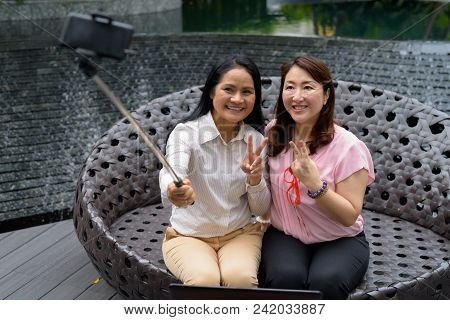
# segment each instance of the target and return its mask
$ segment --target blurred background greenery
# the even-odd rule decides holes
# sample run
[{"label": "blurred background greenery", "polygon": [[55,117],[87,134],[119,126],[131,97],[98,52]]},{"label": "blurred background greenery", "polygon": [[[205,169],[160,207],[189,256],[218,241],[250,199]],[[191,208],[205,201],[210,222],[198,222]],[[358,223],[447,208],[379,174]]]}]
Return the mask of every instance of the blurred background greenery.
[{"label": "blurred background greenery", "polygon": [[[278,1],[256,0],[184,0],[182,4],[183,32],[230,32],[286,35],[344,37],[371,39],[390,39],[406,29],[397,39],[402,40],[449,40],[449,10],[448,1],[381,0],[375,1],[347,1],[343,2],[323,1]],[[408,28],[416,23],[418,24],[408,30]]]}]

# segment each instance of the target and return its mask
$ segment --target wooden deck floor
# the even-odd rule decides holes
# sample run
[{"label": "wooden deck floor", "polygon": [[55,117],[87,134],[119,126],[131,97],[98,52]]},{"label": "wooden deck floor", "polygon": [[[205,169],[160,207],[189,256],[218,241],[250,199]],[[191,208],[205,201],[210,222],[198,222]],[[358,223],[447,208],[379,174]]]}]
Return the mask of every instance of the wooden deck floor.
[{"label": "wooden deck floor", "polygon": [[120,295],[101,278],[93,266],[75,234],[72,220],[65,221],[39,226],[7,233],[0,234],[0,299],[29,299],[33,300],[42,299],[64,299],[73,300],[78,299],[93,300],[122,299]]}]

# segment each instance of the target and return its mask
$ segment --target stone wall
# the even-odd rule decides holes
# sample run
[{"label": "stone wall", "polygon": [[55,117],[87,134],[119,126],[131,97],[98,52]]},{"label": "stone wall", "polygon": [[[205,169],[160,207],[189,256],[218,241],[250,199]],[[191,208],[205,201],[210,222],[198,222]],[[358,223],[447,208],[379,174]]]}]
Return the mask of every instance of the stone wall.
[{"label": "stone wall", "polygon": [[[9,46],[13,43],[29,41],[36,42],[36,40],[45,40],[50,41],[58,38],[65,23],[65,18],[59,18],[57,19],[47,19],[28,21],[19,20],[5,21],[0,21],[0,45]],[[112,16],[118,21],[130,24],[134,27],[134,34],[161,35],[175,34],[182,32],[182,13],[181,8],[137,15]]]},{"label": "stone wall", "polygon": [[[76,181],[83,162],[93,144],[103,132],[122,117],[91,81],[85,78],[78,69],[74,56],[58,47],[54,42],[16,43],[0,49],[0,231],[66,218],[71,216]],[[101,64],[104,69],[99,74],[128,108],[133,110],[154,98],[204,82],[211,64],[228,54],[243,53],[249,55],[260,67],[262,76],[279,75],[279,65],[289,57],[300,54],[314,55],[328,62],[336,79],[369,84],[410,96],[445,111],[450,112],[450,50],[448,43],[430,42],[394,42],[343,40],[337,39],[207,34],[185,34],[168,36],[136,37],[132,43],[133,54],[120,63],[105,60]]]},{"label": "stone wall", "polygon": [[71,0],[25,0],[21,1],[11,0],[6,0],[4,4],[0,4],[0,21],[23,20],[29,20],[63,18],[71,11],[87,13],[101,10],[110,15],[130,15],[157,12],[168,10],[176,9],[181,7],[181,0],[79,0],[75,1]]}]

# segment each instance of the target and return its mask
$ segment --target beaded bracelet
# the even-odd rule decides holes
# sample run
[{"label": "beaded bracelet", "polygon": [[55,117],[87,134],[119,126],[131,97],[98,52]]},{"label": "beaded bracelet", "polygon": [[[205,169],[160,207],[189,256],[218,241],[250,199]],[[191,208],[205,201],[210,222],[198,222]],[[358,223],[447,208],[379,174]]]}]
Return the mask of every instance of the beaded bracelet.
[{"label": "beaded bracelet", "polygon": [[260,216],[257,216],[256,219],[256,221],[262,224],[270,224],[271,222],[271,220],[269,219],[264,219]]},{"label": "beaded bracelet", "polygon": [[317,191],[316,192],[312,192],[308,190],[307,192],[308,196],[314,199],[316,199],[324,195],[328,190],[328,185],[326,181],[327,180],[322,179],[321,178],[322,184],[321,188]]}]

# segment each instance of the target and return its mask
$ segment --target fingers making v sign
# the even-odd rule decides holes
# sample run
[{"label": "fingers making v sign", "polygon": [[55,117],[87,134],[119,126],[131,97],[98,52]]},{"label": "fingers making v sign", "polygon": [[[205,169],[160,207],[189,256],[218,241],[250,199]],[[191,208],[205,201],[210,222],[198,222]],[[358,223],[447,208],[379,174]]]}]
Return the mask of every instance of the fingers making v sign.
[{"label": "fingers making v sign", "polygon": [[292,141],[289,142],[289,144],[293,150],[293,161],[291,164],[291,168],[296,177],[310,190],[318,190],[322,186],[322,182],[320,178],[320,174],[316,164],[309,156],[309,149],[304,141],[300,140],[297,145]]},{"label": "fingers making v sign", "polygon": [[264,138],[257,148],[253,151],[253,138],[251,134],[249,134],[247,144],[247,150],[246,154],[244,158],[241,162],[241,166],[242,171],[246,173],[248,178],[248,183],[251,185],[256,185],[260,182],[264,168],[264,162],[261,155],[262,151],[267,143],[269,138]]}]

